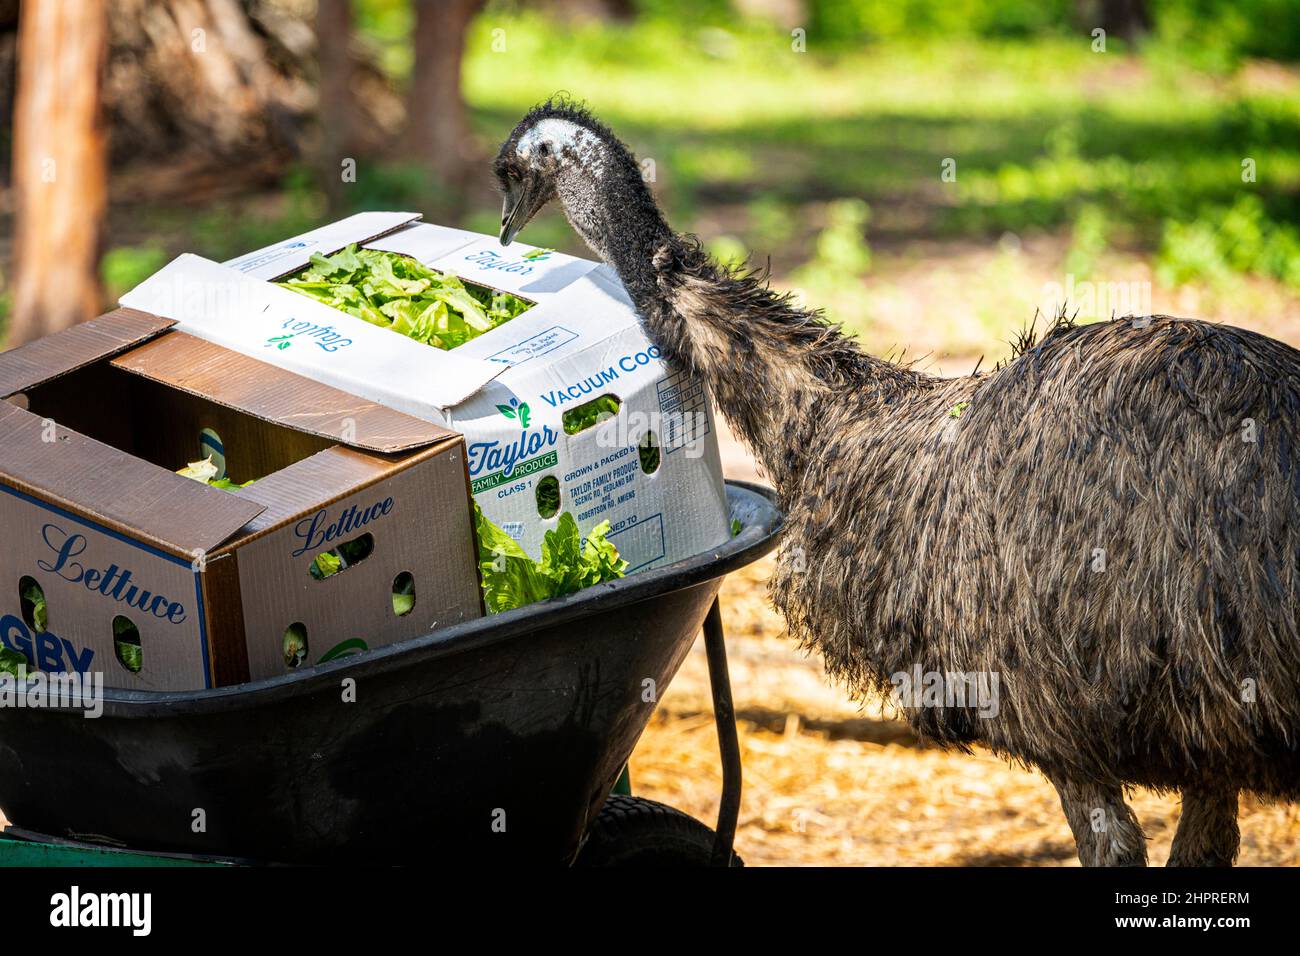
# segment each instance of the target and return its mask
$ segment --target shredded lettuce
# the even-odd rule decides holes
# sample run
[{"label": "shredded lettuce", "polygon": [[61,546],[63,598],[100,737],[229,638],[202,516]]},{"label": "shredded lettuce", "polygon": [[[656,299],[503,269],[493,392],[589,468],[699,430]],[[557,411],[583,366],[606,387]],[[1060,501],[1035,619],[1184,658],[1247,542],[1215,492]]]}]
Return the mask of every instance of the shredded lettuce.
[{"label": "shredded lettuce", "polygon": [[488,614],[498,613],[549,598],[570,594],[599,583],[623,577],[628,565],[619,555],[616,547],[605,538],[610,526],[607,520],[592,528],[584,541],[570,512],[561,513],[556,528],[545,532],[541,561],[534,561],[517,542],[484,516],[476,503],[475,510],[479,542],[480,570]]},{"label": "shredded lettuce", "polygon": [[360,249],[354,243],[331,256],[313,253],[309,267],[278,284],[361,319],[399,332],[417,341],[448,351],[514,318],[530,308],[532,304],[516,296],[462,281],[456,276],[433,270],[406,256],[370,249]]}]

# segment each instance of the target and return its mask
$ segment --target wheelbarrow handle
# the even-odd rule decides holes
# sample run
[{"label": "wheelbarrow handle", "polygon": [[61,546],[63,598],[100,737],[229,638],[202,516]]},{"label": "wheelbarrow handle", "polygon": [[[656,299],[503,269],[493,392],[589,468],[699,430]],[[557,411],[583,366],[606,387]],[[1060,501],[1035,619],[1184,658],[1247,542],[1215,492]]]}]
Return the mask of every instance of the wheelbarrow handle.
[{"label": "wheelbarrow handle", "polygon": [[742,783],[742,768],[719,600],[715,597],[703,626],[710,684],[723,773],[723,783],[711,866],[726,867],[730,865],[741,799]]}]

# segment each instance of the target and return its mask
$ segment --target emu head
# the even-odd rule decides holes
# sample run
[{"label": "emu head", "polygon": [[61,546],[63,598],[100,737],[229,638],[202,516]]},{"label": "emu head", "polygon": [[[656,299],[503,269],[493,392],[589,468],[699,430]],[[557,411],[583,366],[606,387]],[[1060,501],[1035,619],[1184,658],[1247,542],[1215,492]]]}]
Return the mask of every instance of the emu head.
[{"label": "emu head", "polygon": [[629,232],[639,222],[663,223],[634,157],[610,130],[583,108],[566,102],[549,101],[526,114],[500,148],[493,168],[504,196],[500,241],[507,246],[525,225],[552,199],[560,201],[568,221],[594,252],[607,262],[628,244]]}]

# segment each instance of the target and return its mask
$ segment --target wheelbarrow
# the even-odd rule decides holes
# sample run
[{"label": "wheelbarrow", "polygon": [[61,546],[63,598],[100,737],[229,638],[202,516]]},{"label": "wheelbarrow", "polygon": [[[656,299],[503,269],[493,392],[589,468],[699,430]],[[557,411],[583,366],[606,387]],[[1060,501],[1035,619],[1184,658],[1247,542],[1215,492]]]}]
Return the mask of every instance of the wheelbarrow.
[{"label": "wheelbarrow", "polygon": [[[157,692],[105,689],[102,716],[88,719],[80,709],[0,709],[0,806],[13,824],[0,846],[65,862],[113,863],[113,847],[170,861],[216,860],[297,864],[453,861],[538,864],[703,862],[731,866],[741,787],[740,760],[717,593],[724,575],[772,551],[783,519],[768,488],[729,481],[729,509],[742,530],[723,546],[675,564],[271,679],[199,692]],[[723,789],[716,831],[668,807],[611,793],[663,693],[703,627],[723,770]]]}]

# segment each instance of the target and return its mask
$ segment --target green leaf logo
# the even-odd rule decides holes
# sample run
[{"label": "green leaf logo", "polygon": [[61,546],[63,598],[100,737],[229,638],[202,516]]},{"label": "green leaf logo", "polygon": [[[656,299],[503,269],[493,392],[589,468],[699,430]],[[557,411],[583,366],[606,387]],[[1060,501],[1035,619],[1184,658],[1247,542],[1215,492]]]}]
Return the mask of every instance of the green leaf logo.
[{"label": "green leaf logo", "polygon": [[367,643],[362,639],[354,638],[343,641],[331,648],[323,654],[317,663],[323,663],[343,657],[369,650]]},{"label": "green leaf logo", "polygon": [[527,428],[531,419],[529,404],[519,402],[517,398],[512,398],[509,404],[499,404],[495,407],[506,418],[519,421],[521,428]]}]

